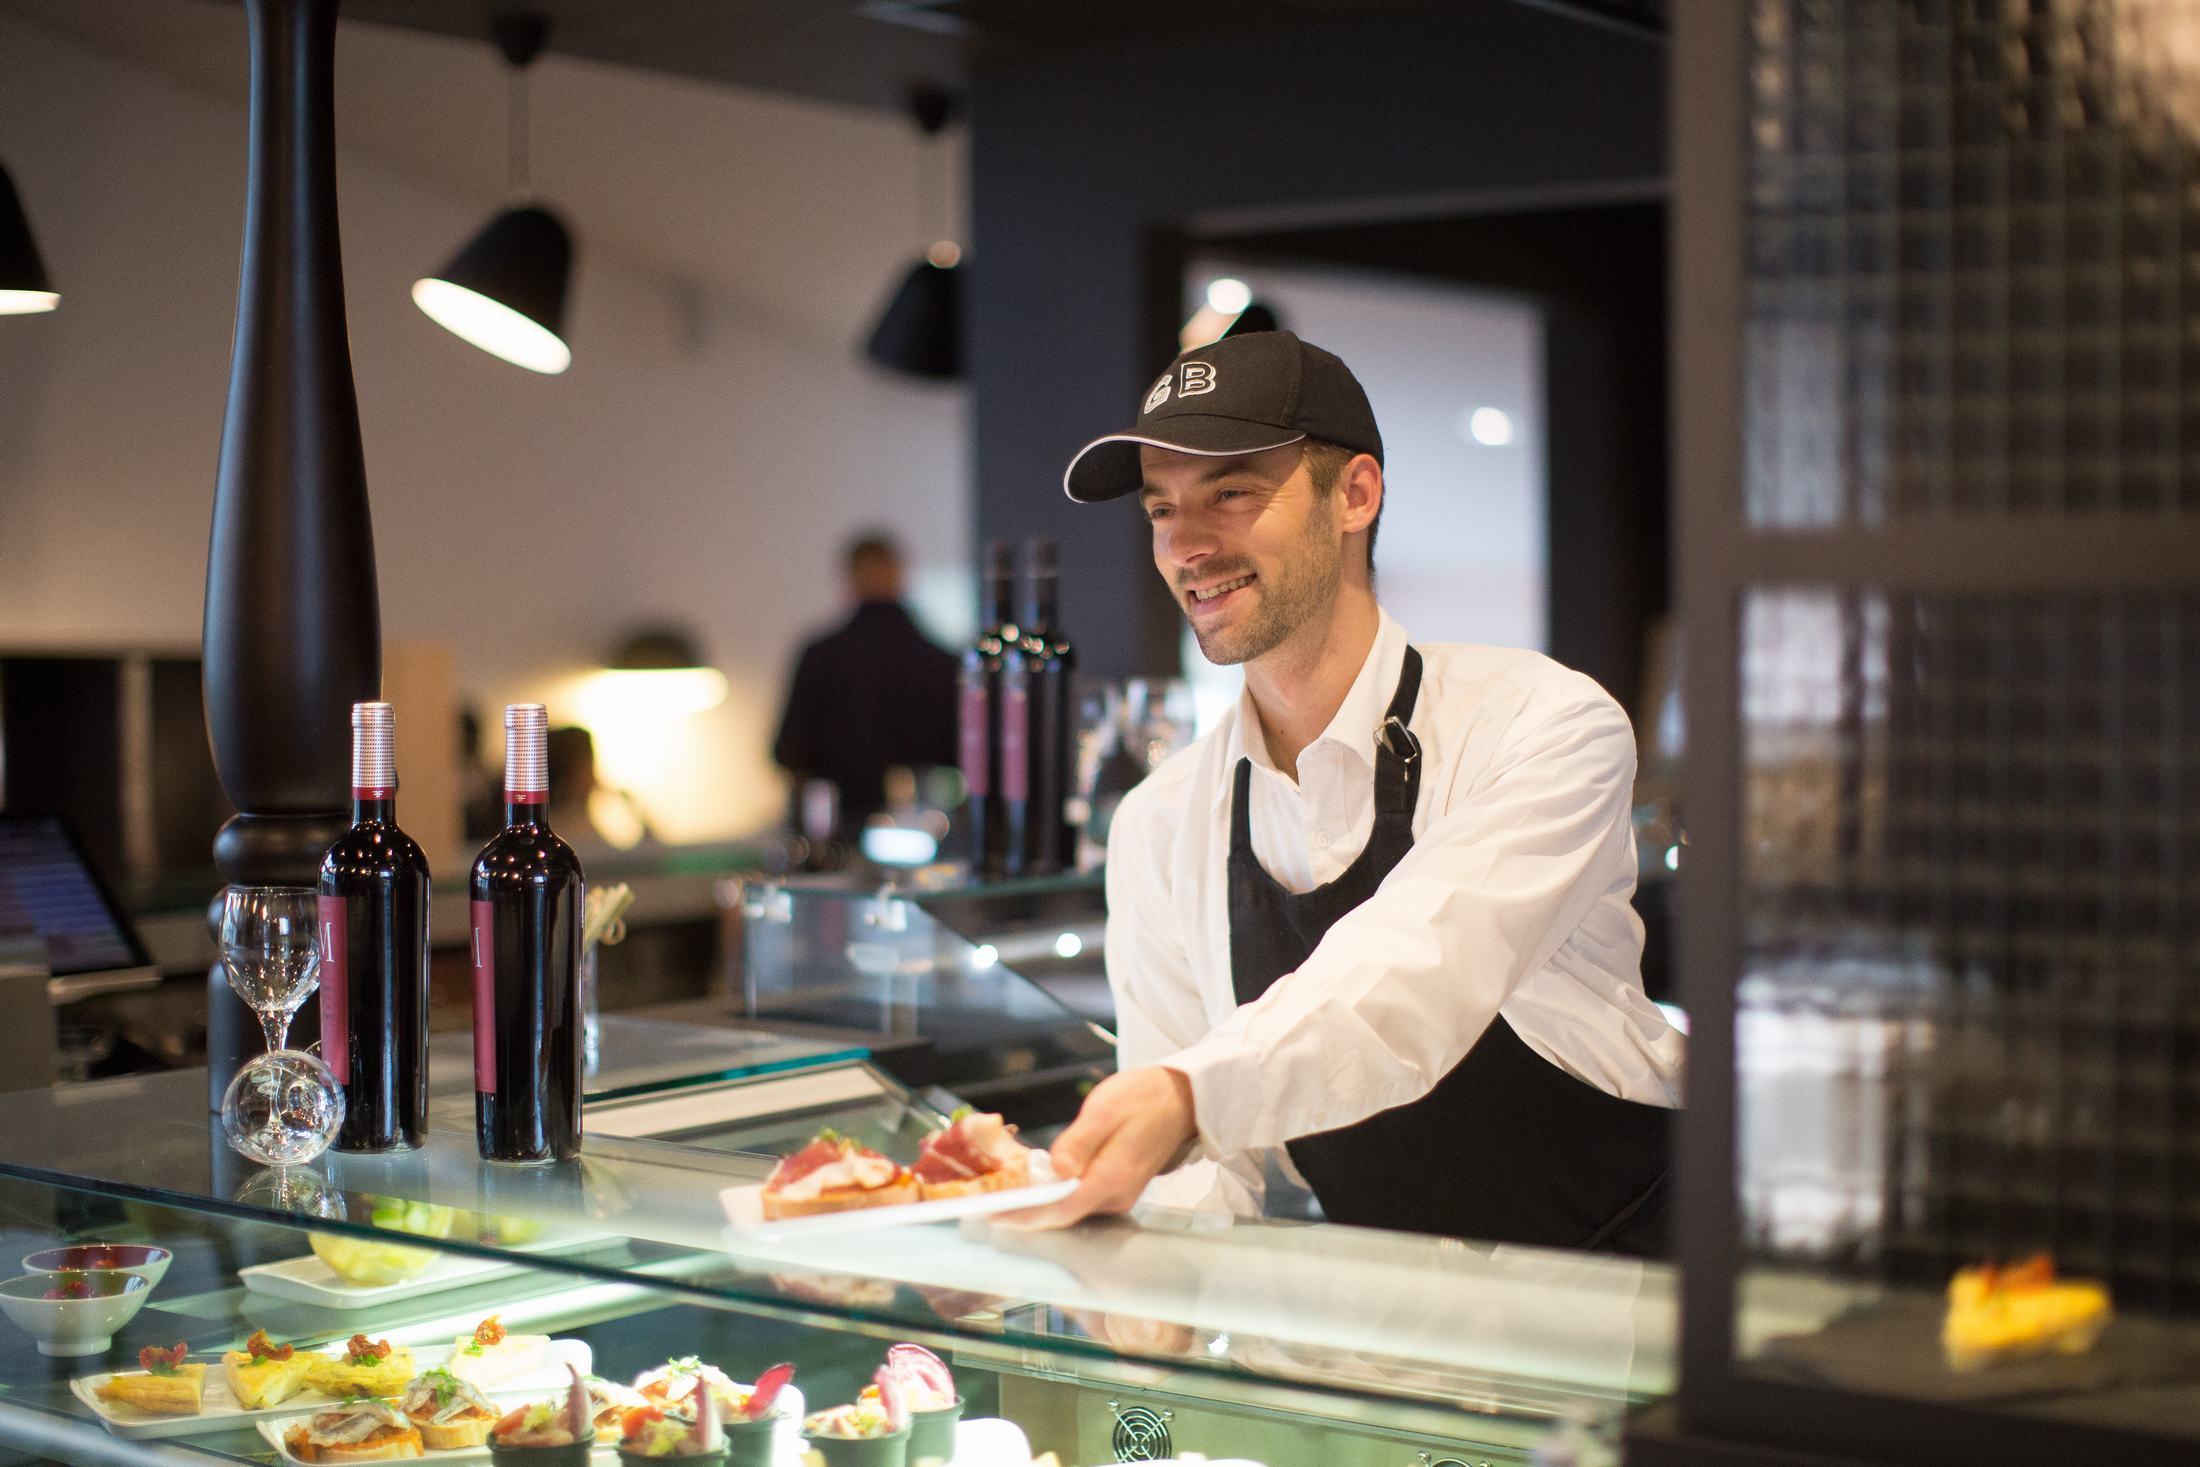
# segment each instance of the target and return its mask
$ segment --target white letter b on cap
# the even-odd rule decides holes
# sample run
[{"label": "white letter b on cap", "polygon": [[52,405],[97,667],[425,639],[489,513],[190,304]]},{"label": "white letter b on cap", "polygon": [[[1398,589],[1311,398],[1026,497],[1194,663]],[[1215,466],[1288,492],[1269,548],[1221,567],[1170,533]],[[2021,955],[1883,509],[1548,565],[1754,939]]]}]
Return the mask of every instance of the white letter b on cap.
[{"label": "white letter b on cap", "polygon": [[1208,393],[1214,390],[1216,383],[1214,366],[1204,362],[1191,362],[1183,365],[1180,370],[1179,396],[1188,396]]}]

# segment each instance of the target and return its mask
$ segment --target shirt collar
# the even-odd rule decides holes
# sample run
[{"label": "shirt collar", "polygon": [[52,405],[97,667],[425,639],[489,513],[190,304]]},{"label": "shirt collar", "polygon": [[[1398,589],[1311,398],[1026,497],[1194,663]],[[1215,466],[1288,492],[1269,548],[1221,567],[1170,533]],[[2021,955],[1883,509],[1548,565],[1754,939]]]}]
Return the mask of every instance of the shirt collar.
[{"label": "shirt collar", "polygon": [[[1380,608],[1378,630],[1369,652],[1337,712],[1308,750],[1324,743],[1335,744],[1356,756],[1372,778],[1374,769],[1376,732],[1387,714],[1402,671],[1408,639],[1405,630]],[[1251,736],[1260,724],[1249,688],[1242,691],[1233,716],[1224,765],[1226,777],[1218,781],[1213,795],[1216,804],[1228,799],[1234,784],[1234,772],[1239,758],[1249,758],[1256,768],[1285,778],[1268,754],[1264,739]]]}]

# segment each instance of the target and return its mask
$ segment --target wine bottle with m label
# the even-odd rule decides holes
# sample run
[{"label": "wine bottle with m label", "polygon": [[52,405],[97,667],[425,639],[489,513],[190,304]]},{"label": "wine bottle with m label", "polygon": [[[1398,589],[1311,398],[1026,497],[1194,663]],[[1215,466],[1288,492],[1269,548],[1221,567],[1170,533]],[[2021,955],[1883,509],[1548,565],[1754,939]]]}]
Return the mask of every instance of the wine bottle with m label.
[{"label": "wine bottle with m label", "polygon": [[1075,869],[1077,830],[1067,817],[1074,753],[1072,738],[1075,651],[1060,627],[1058,551],[1054,540],[1039,537],[1027,542],[1026,594],[1019,624],[1021,638],[1017,662],[1024,695],[1027,802],[1020,824],[1023,872],[1029,876]]},{"label": "wine bottle with m label", "polygon": [[385,701],[353,704],[353,826],[325,854],[318,879],[321,1054],[345,1094],[345,1117],[333,1144],[343,1152],[383,1152],[418,1147],[424,1138],[427,1101],[427,1032],[430,869],[417,844],[395,822],[394,709]]},{"label": "wine bottle with m label", "polygon": [[1002,756],[1003,671],[1014,636],[1011,607],[1014,581],[1014,548],[1002,541],[985,545],[978,638],[963,652],[960,682],[960,762],[968,797],[971,876],[994,880],[1011,873],[1013,862]]},{"label": "wine bottle with m label", "polygon": [[477,1145],[484,1160],[533,1163],[570,1160],[578,1155],[581,1131],[582,1019],[578,992],[584,876],[576,855],[547,825],[547,714],[541,704],[516,704],[506,708],[505,828],[488,842],[473,863],[470,879]]}]

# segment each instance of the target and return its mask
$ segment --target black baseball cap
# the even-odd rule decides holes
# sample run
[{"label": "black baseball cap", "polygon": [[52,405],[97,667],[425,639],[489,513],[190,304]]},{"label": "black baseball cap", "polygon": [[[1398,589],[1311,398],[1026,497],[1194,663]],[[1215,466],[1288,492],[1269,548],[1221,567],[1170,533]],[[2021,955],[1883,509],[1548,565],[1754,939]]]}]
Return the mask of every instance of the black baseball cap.
[{"label": "black baseball cap", "polygon": [[1064,489],[1072,500],[1097,503],[1137,492],[1143,483],[1138,447],[1150,445],[1186,453],[1220,457],[1258,452],[1311,438],[1323,440],[1382,459],[1382,443],[1366,393],[1340,358],[1285,331],[1238,334],[1182,353],[1151,386],[1133,428],[1096,439],[1078,452],[1064,473]]}]

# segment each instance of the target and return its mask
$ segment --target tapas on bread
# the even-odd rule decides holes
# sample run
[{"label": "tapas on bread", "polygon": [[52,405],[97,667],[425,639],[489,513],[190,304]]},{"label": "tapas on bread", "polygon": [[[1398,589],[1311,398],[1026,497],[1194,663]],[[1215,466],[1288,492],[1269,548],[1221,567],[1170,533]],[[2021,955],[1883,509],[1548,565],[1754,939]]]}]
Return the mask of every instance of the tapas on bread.
[{"label": "tapas on bread", "polygon": [[393,1345],[387,1340],[373,1340],[362,1334],[354,1334],[337,1354],[311,1356],[306,1383],[332,1397],[390,1397],[399,1394],[416,1371],[410,1349]]},{"label": "tapas on bread", "polygon": [[167,1349],[149,1346],[139,1351],[140,1372],[116,1374],[96,1388],[100,1399],[130,1406],[141,1411],[166,1415],[195,1415],[202,1412],[207,1365],[187,1363],[188,1345],[181,1341]]},{"label": "tapas on bread", "polygon": [[914,1171],[924,1200],[934,1200],[1029,1186],[1032,1179],[1032,1150],[1016,1139],[1016,1128],[996,1113],[979,1113],[966,1106],[956,1110],[948,1127],[925,1136]]},{"label": "tapas on bread", "polygon": [[222,1361],[225,1382],[238,1405],[245,1410],[259,1410],[279,1405],[305,1388],[314,1357],[299,1354],[291,1344],[276,1345],[264,1330],[257,1330],[249,1337],[243,1350],[225,1352]]},{"label": "tapas on bread", "polygon": [[286,1431],[283,1444],[292,1457],[307,1463],[376,1461],[417,1458],[423,1455],[423,1433],[395,1405],[379,1400],[355,1400],[320,1411]]},{"label": "tapas on bread", "polygon": [[919,1201],[920,1185],[909,1169],[829,1128],[801,1150],[778,1161],[761,1194],[765,1218],[779,1220]]},{"label": "tapas on bread", "polygon": [[[79,1376],[69,1381],[69,1392],[113,1434],[126,1439],[157,1439],[257,1426],[271,1447],[281,1448],[285,1429],[312,1412],[328,1409],[352,1397],[332,1397],[306,1381],[289,1390],[292,1377],[341,1366],[349,1360],[350,1344],[333,1342],[322,1354],[302,1342],[288,1346],[256,1330],[252,1338],[220,1355],[199,1355],[205,1361],[202,1404],[199,1412],[163,1414],[134,1407],[120,1398],[136,1391],[127,1375],[118,1391],[102,1389],[117,1377],[102,1372]],[[527,1393],[555,1389],[572,1364],[585,1371],[591,1364],[591,1351],[583,1340],[555,1339],[542,1366],[493,1390],[472,1386],[486,1398],[504,1397],[495,1410],[500,1413]],[[417,1373],[372,1399],[396,1400],[401,1408],[423,1377],[436,1377],[450,1369],[451,1346],[438,1344],[412,1350]]]},{"label": "tapas on bread", "polygon": [[448,1368],[454,1374],[480,1387],[492,1388],[541,1368],[552,1344],[548,1335],[510,1334],[503,1327],[498,1316],[493,1315],[481,1321],[470,1335],[455,1340]]},{"label": "tapas on bread", "polygon": [[1073,1192],[1077,1183],[1054,1178],[1045,1153],[1024,1146],[999,1115],[965,1110],[943,1129],[923,1141],[916,1169],[908,1168],[831,1131],[779,1162],[765,1183],[728,1187],[719,1194],[733,1232],[729,1241],[737,1250],[749,1242],[772,1244],[797,1235],[920,1225],[1040,1206]]},{"label": "tapas on bread", "polygon": [[421,1372],[407,1384],[400,1408],[418,1429],[427,1447],[440,1451],[481,1446],[504,1412],[478,1386],[444,1367]]}]

